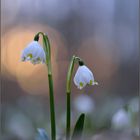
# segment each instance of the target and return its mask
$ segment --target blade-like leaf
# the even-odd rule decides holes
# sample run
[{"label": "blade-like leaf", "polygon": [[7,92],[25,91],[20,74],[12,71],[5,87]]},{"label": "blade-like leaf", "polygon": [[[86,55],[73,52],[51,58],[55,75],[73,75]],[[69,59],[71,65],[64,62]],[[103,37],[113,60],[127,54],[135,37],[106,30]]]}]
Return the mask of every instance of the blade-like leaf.
[{"label": "blade-like leaf", "polygon": [[79,117],[75,125],[74,132],[73,130],[72,140],[78,138],[79,140],[82,136],[83,128],[84,126],[85,114],[82,113]]},{"label": "blade-like leaf", "polygon": [[40,128],[36,129],[38,130],[38,134],[36,138],[36,140],[49,140],[49,139],[45,130],[46,129]]}]

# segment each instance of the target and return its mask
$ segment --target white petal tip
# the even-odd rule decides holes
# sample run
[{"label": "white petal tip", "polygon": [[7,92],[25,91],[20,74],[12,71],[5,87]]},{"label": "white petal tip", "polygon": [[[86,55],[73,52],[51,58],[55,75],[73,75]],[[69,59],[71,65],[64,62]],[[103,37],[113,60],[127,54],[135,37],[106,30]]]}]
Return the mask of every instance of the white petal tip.
[{"label": "white petal tip", "polygon": [[94,80],[94,85],[99,85],[99,83],[95,81]]}]

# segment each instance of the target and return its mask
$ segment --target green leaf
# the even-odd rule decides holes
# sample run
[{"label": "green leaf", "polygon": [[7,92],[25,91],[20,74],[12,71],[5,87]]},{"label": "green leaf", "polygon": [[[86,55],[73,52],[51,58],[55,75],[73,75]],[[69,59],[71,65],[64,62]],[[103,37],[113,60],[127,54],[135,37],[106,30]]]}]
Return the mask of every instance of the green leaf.
[{"label": "green leaf", "polygon": [[82,134],[84,126],[85,115],[83,112],[79,117],[75,125],[74,132],[73,130],[72,140],[78,138],[79,140],[82,136]]}]

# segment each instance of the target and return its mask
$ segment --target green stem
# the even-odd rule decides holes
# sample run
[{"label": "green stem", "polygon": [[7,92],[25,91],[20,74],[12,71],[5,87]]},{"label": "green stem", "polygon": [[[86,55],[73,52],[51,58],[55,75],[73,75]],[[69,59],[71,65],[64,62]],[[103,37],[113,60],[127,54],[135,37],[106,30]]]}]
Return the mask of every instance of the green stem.
[{"label": "green stem", "polygon": [[67,99],[67,107],[66,122],[66,140],[70,140],[70,134],[71,128],[70,123],[71,125],[71,83],[72,75],[74,67],[75,61],[77,61],[81,63],[83,63],[83,60],[82,62],[81,58],[74,56],[73,56],[70,63],[67,75],[66,91]]},{"label": "green stem", "polygon": [[55,113],[54,98],[53,83],[52,75],[51,62],[51,58],[50,58],[47,65],[48,67],[48,76],[49,86],[50,100],[50,111],[51,125],[51,136],[52,140],[56,140],[56,130],[55,117]]},{"label": "green stem", "polygon": [[56,130],[55,117],[55,113],[54,98],[53,83],[52,73],[51,62],[51,54],[50,43],[48,38],[47,35],[43,34],[45,33],[39,32],[38,32],[35,37],[34,39],[37,39],[35,38],[39,39],[39,34],[41,34],[43,38],[43,43],[46,56],[46,63],[48,70],[48,79],[49,85],[50,101],[50,111],[51,127],[51,140],[56,140]]},{"label": "green stem", "polygon": [[66,140],[69,140],[70,138],[70,130],[71,116],[71,110],[70,112],[71,108],[70,95],[71,94],[67,92],[67,118],[66,123],[67,121],[66,126]]},{"label": "green stem", "polygon": [[50,95],[50,110],[51,124],[51,136],[52,140],[56,140],[56,128],[55,125],[56,127],[55,122],[55,113],[54,102],[53,87],[53,83],[52,74],[48,74],[49,87]]},{"label": "green stem", "polygon": [[71,127],[70,125],[71,123],[71,101],[70,103],[71,95],[70,97],[71,93],[71,82],[72,74],[74,66],[74,64],[75,56],[73,56],[70,63],[67,76],[67,83],[66,87],[67,85],[66,89],[67,101],[67,107],[66,122],[66,140],[69,140],[70,138],[70,133],[71,129],[70,131]]}]

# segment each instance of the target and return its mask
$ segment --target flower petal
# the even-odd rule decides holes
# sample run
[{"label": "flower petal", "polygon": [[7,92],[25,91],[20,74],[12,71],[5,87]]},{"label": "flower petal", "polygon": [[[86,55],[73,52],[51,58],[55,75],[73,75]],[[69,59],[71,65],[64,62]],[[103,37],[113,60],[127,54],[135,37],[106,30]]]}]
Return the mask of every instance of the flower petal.
[{"label": "flower petal", "polygon": [[21,61],[31,61],[31,63],[35,65],[36,64],[38,64],[42,62],[43,63],[45,63],[46,58],[45,55],[46,57],[45,52],[44,50],[37,41],[34,41],[29,44],[28,45],[23,51],[21,57]]},{"label": "flower petal", "polygon": [[76,86],[80,89],[81,89],[87,85],[87,84],[92,85],[97,85],[97,82],[94,81],[94,77],[92,72],[91,72],[89,68],[84,65],[83,66],[79,66],[76,73],[74,77],[74,82]]},{"label": "flower petal", "polygon": [[85,87],[86,83],[80,75],[80,73],[77,69],[77,71],[74,78],[74,82],[76,86],[80,89],[83,89],[81,88]]}]

